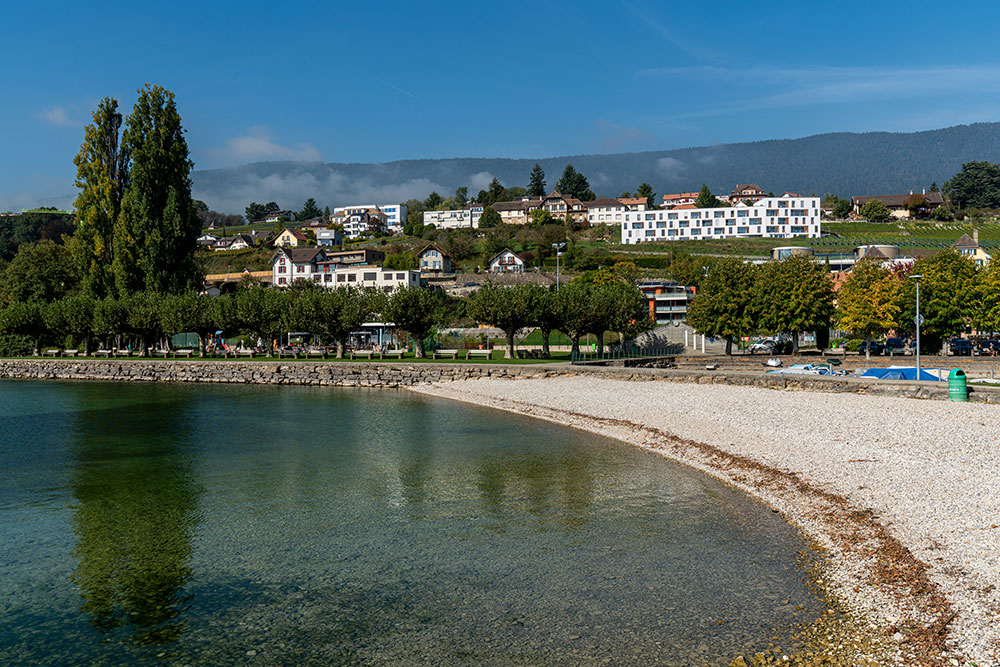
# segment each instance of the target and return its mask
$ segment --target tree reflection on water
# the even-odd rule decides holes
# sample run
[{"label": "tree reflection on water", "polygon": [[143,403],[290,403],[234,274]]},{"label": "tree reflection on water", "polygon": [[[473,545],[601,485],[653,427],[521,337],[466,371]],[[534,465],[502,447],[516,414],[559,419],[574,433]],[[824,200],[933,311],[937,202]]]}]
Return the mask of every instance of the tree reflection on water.
[{"label": "tree reflection on water", "polygon": [[121,629],[131,635],[132,642],[143,646],[162,645],[177,640],[185,631],[184,611],[190,600],[184,586],[190,577],[191,537],[197,521],[196,511],[197,494],[188,457],[188,429],[177,423],[184,411],[183,404],[159,402],[111,409],[81,409],[78,415],[73,488],[76,504],[74,531],[78,538],[74,554],[79,561],[73,579],[80,589],[83,607],[93,626],[106,633]]}]

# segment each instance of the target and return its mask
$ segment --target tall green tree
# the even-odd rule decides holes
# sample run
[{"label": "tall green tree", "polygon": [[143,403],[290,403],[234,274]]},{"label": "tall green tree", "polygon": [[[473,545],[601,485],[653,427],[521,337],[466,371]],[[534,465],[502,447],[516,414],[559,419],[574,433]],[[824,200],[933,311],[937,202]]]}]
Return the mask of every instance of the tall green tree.
[{"label": "tall green tree", "polygon": [[94,320],[95,300],[89,294],[83,293],[68,296],[49,303],[45,311],[45,319],[48,328],[52,331],[68,334],[82,343],[83,354],[88,357],[90,353],[90,339],[92,332]]},{"label": "tall green tree", "polygon": [[567,164],[555,188],[561,195],[574,197],[583,201],[595,200],[595,196],[589,185],[587,178],[582,174],[576,171],[572,164]]},{"label": "tall green tree", "polygon": [[321,217],[323,213],[319,208],[314,198],[310,197],[304,201],[303,207],[297,214],[298,220],[303,221],[312,219],[317,217]]},{"label": "tall green tree", "polygon": [[[929,339],[926,343],[928,347],[946,338],[962,334],[974,319],[977,289],[977,269],[973,261],[948,248],[931,256],[918,259],[911,267],[909,275],[924,275],[920,282],[920,312],[924,319],[920,332]],[[914,331],[913,320],[915,316],[915,280],[905,280],[901,294],[899,324],[908,331]]]},{"label": "tall green tree", "polygon": [[542,355],[547,359],[550,355],[550,341],[551,333],[561,327],[565,319],[564,302],[559,298],[559,294],[554,286],[550,286],[541,293],[536,304],[536,311],[533,318],[533,324],[537,326],[541,335]]},{"label": "tall green tree", "polygon": [[872,199],[862,205],[859,212],[861,216],[870,222],[883,222],[891,219],[891,212],[880,200]]},{"label": "tall green tree", "polygon": [[845,220],[849,217],[852,210],[852,206],[850,200],[844,199],[839,199],[834,206],[832,212],[834,219],[839,220]]},{"label": "tall green tree", "polygon": [[810,331],[829,326],[833,310],[833,294],[831,280],[825,267],[804,256],[793,256],[783,260],[767,262],[760,267],[754,289],[754,310],[757,314],[760,329],[774,333],[790,333],[792,337],[793,353],[798,353],[798,339],[801,332]]},{"label": "tall green tree", "polygon": [[708,184],[703,184],[698,195],[695,202],[695,206],[699,208],[717,208],[722,206],[722,202],[715,196],[711,192],[707,185]]},{"label": "tall green tree", "polygon": [[503,222],[499,213],[491,206],[486,206],[481,215],[479,221],[479,228],[495,228]]},{"label": "tall green tree", "polygon": [[27,302],[15,301],[0,310],[0,333],[28,336],[33,339],[33,354],[37,357],[41,352],[41,338],[48,332],[44,315],[43,304],[36,302]]},{"label": "tall green tree", "polygon": [[139,291],[128,294],[120,299],[125,312],[125,327],[127,332],[138,338],[139,346],[139,356],[143,357],[148,356],[149,349],[160,338],[164,331],[161,313],[163,297],[156,292],[144,291]]},{"label": "tall green tree", "polygon": [[77,225],[72,246],[74,260],[85,290],[99,297],[105,296],[113,291],[114,283],[111,268],[114,258],[114,229],[120,214],[124,195],[130,183],[130,149],[122,143],[122,117],[116,99],[104,98],[92,115],[93,123],[86,127],[84,141],[74,161],[77,168],[76,186],[81,190],[75,202]]},{"label": "tall green tree", "polygon": [[1000,261],[993,261],[984,269],[980,269],[977,283],[974,293],[974,301],[972,311],[972,321],[974,326],[981,331],[1000,332]]},{"label": "tall green tree", "polygon": [[[836,318],[838,326],[870,341],[872,337],[882,335],[898,326],[898,317],[900,310],[900,293],[902,288],[900,279],[876,260],[863,260],[855,264],[850,274],[837,292]],[[870,356],[869,346],[866,344],[866,357]]]},{"label": "tall green tree", "polygon": [[78,284],[78,280],[70,251],[65,247],[50,240],[42,240],[35,243],[20,246],[17,254],[8,266],[0,274],[0,303],[9,301],[46,302],[60,298],[74,290]]},{"label": "tall green tree", "polygon": [[539,163],[535,163],[530,175],[529,183],[526,189],[526,195],[534,197],[542,197],[546,195],[545,186],[545,175],[543,170]]},{"label": "tall green tree", "polygon": [[274,347],[274,342],[280,338],[286,301],[281,292],[273,289],[261,287],[253,287],[238,291],[236,298],[236,316],[243,331],[251,335],[251,339],[260,339],[273,355]]},{"label": "tall green tree", "polygon": [[601,314],[597,312],[597,307],[593,298],[594,284],[578,278],[561,287],[558,295],[563,321],[559,328],[571,339],[571,352],[574,357],[580,353],[580,341],[583,336],[594,331],[598,327]]},{"label": "tall green tree", "polygon": [[406,332],[413,338],[416,358],[423,358],[425,354],[424,341],[435,325],[440,312],[437,300],[433,293],[429,290],[417,287],[406,287],[397,289],[390,294],[383,313],[386,319],[394,323],[396,327]]},{"label": "tall green tree", "polygon": [[757,266],[732,257],[716,260],[702,281],[700,287],[689,308],[688,323],[704,335],[721,338],[726,341],[726,354],[731,356],[734,341],[755,333],[755,320],[753,290],[756,280]]},{"label": "tall green tree", "polygon": [[636,197],[646,199],[648,208],[656,208],[655,193],[652,188],[648,183],[644,182],[638,186],[636,193]]},{"label": "tall green tree", "polygon": [[141,89],[132,113],[127,119],[122,145],[131,157],[131,180],[122,200],[122,207],[114,231],[114,256],[112,265],[116,289],[120,295],[142,290],[171,293],[194,288],[202,279],[194,256],[200,225],[192,203],[190,173],[192,164],[173,93],[159,86],[148,84]]},{"label": "tall green tree", "polygon": [[94,306],[93,323],[92,331],[100,340],[102,344],[110,347],[113,338],[115,347],[120,347],[121,334],[126,330],[126,320],[127,314],[124,304],[113,296],[109,295],[103,299],[96,301]]},{"label": "tall green tree", "polygon": [[507,358],[516,359],[515,338],[517,331],[530,325],[537,314],[542,289],[536,284],[502,285],[489,281],[470,296],[467,306],[467,314],[478,322],[489,324],[504,331],[507,342]]},{"label": "tall green tree", "polygon": [[943,185],[942,191],[949,199],[952,205],[959,209],[979,208],[990,209],[1000,208],[1000,165],[984,161],[975,161],[962,164],[962,170]]}]

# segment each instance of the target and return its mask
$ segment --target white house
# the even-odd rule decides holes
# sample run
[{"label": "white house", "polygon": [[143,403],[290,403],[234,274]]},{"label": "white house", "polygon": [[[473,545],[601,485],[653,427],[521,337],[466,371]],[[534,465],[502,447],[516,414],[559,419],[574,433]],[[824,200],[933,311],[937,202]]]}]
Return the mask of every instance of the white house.
[{"label": "white house", "polygon": [[286,221],[295,221],[296,217],[294,212],[289,210],[280,210],[269,213],[265,216],[264,221],[268,223],[277,223],[283,220]]},{"label": "white house", "polygon": [[424,247],[417,255],[418,260],[421,273],[426,273],[449,274],[453,272],[453,265],[451,257],[435,244],[431,243]]},{"label": "white house", "polygon": [[597,224],[620,224],[623,219],[623,215],[627,208],[619,199],[605,197],[601,197],[593,201],[585,202],[588,222],[592,225]]},{"label": "white house", "polygon": [[388,216],[376,207],[352,207],[339,210],[330,215],[330,222],[341,225],[347,238],[356,238],[369,233],[388,233]]},{"label": "white house", "polygon": [[306,248],[291,248],[281,247],[272,255],[272,285],[279,287],[286,287],[296,280],[307,280],[329,288],[349,286],[356,287],[372,287],[388,292],[400,287],[420,287],[420,275],[418,271],[394,270],[376,266],[350,266],[328,258],[324,249],[318,247]]},{"label": "white house", "polygon": [[783,196],[763,199],[751,206],[740,203],[732,207],[698,209],[694,208],[631,212],[624,213],[621,230],[621,243],[626,244],[661,241],[742,238],[790,238],[800,236],[815,238],[820,237],[820,199],[816,197],[804,197],[786,192]]},{"label": "white house", "polygon": [[523,259],[508,248],[505,248],[491,259],[489,265],[489,272],[494,273],[517,272],[524,272],[525,268],[525,263]]},{"label": "white house", "polygon": [[351,210],[360,210],[377,209],[385,214],[387,227],[391,231],[398,231],[405,223],[408,210],[404,204],[383,204],[379,205],[371,204],[357,205],[333,208],[332,214],[336,214]]}]

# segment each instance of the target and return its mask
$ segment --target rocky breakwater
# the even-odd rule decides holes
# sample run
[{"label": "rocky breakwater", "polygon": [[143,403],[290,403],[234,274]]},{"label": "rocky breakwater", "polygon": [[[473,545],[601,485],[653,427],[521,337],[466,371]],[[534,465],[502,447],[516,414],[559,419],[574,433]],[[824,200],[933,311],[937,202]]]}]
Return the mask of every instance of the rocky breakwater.
[{"label": "rocky breakwater", "polygon": [[394,387],[479,378],[540,378],[558,376],[572,370],[510,365],[362,362],[252,361],[144,360],[0,359],[0,378],[130,381],[156,381],[339,386]]}]

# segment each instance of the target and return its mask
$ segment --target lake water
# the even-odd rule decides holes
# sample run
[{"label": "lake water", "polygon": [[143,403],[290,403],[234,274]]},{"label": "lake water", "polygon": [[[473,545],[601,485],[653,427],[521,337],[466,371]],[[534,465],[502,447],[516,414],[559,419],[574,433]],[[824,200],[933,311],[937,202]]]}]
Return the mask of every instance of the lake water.
[{"label": "lake water", "polygon": [[0,381],[0,664],[498,664],[727,664],[734,654],[766,648],[771,636],[816,617],[823,605],[808,591],[800,557],[809,550],[800,536],[767,507],[708,477],[618,442],[519,416],[400,391],[291,387]]}]

